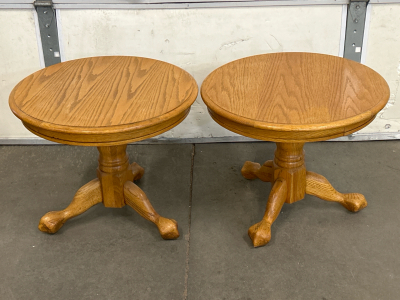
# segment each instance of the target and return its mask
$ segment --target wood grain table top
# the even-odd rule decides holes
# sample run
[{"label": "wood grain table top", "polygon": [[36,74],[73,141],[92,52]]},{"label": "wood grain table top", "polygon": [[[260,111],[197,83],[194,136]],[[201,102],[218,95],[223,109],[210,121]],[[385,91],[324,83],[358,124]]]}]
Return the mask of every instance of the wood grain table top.
[{"label": "wood grain table top", "polygon": [[51,66],[36,72],[22,80],[13,90],[10,95],[9,103],[13,112],[24,124],[33,133],[50,140],[68,144],[89,145],[116,145],[144,139],[161,133],[177,125],[185,118],[197,96],[198,92],[197,84],[191,75],[178,67],[168,63],[147,58],[123,56],[108,56],[86,58],[69,61]]},{"label": "wood grain table top", "polygon": [[356,131],[369,124],[386,104],[389,98],[390,91],[386,82],[377,72],[359,63],[339,57],[321,54],[288,52],[259,55],[248,57],[231,62],[215,70],[204,80],[201,90],[202,97],[209,109],[211,115],[220,125],[240,134],[259,139],[281,142],[301,142],[323,140],[349,134]]}]

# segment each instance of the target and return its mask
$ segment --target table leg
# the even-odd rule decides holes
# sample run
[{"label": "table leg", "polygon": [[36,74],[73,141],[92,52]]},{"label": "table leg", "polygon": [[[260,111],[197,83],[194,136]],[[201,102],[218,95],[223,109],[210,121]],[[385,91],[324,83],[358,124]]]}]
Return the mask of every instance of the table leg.
[{"label": "table leg", "polygon": [[273,186],[269,196],[266,210],[263,218],[261,222],[257,223],[249,228],[248,233],[253,243],[254,247],[264,246],[270,241],[271,237],[271,226],[278,216],[281,209],[287,197],[287,185],[285,179],[278,178],[275,182]]},{"label": "table leg", "polygon": [[125,199],[126,203],[130,206],[144,218],[149,221],[153,222],[157,226],[160,233],[163,239],[175,239],[179,237],[179,233],[177,223],[175,220],[162,217],[155,211],[147,197],[143,191],[136,185],[132,182],[126,181],[124,187],[124,191]]},{"label": "table leg", "polygon": [[91,207],[97,204],[102,202],[102,196],[100,183],[99,179],[94,179],[80,188],[75,195],[72,201],[69,206],[65,209],[61,211],[55,211],[49,212],[42,217],[40,221],[38,226],[39,230],[49,233],[56,233],[63,225],[66,221],[76,216],[81,214],[86,211]]},{"label": "table leg", "polygon": [[327,179],[323,176],[313,172],[307,171],[306,176],[306,193],[312,195],[316,196],[324,200],[336,202],[340,203],[343,206],[350,211],[355,212],[359,211],[367,206],[367,202],[365,198],[362,194],[356,193],[352,193],[344,194],[340,193],[334,189]]},{"label": "table leg", "polygon": [[306,169],[304,162],[304,153],[303,149],[304,143],[277,143],[274,160],[272,161],[267,161],[262,165],[248,161],[244,164],[241,171],[243,176],[248,179],[253,179],[257,178],[266,182],[272,182],[273,186],[268,199],[267,208],[263,220],[249,228],[248,233],[255,247],[263,246],[269,242],[271,238],[271,231],[270,227],[278,216],[284,202],[291,203],[303,199],[305,194]]}]

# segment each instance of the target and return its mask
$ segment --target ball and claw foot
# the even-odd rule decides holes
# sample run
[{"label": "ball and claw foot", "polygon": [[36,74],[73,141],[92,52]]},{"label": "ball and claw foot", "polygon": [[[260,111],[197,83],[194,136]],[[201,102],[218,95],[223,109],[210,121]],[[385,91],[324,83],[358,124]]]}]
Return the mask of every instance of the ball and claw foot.
[{"label": "ball and claw foot", "polygon": [[255,224],[248,229],[248,234],[252,241],[254,247],[258,247],[266,245],[271,239],[271,224],[266,221],[267,220],[263,220],[260,222]]},{"label": "ball and claw foot", "polygon": [[63,211],[53,211],[45,214],[40,220],[39,225],[38,227],[40,231],[50,233],[55,233],[62,227],[66,220],[65,221],[65,216]]},{"label": "ball and claw foot", "polygon": [[367,206],[367,202],[365,198],[362,194],[356,193],[351,193],[347,194],[343,194],[343,201],[341,204],[348,210],[352,212],[357,212]]},{"label": "ball and claw foot", "polygon": [[272,182],[273,180],[273,161],[270,160],[265,162],[262,166],[258,163],[255,163],[250,161],[246,161],[243,166],[241,170],[241,173],[244,178],[251,180],[258,178],[259,179],[266,182]]},{"label": "ball and claw foot", "polygon": [[160,216],[156,223],[155,223],[158,228],[160,234],[162,238],[166,240],[177,239],[179,236],[178,226],[177,222],[173,219],[171,219],[165,218]]},{"label": "ball and claw foot", "polygon": [[250,161],[246,161],[243,166],[241,170],[241,173],[244,178],[251,180],[255,179],[258,177],[254,174],[261,168],[261,165],[259,163],[255,163]]},{"label": "ball and claw foot", "polygon": [[133,177],[133,181],[135,181],[141,179],[144,174],[145,171],[144,168],[143,168],[135,162],[130,165],[134,178]]}]

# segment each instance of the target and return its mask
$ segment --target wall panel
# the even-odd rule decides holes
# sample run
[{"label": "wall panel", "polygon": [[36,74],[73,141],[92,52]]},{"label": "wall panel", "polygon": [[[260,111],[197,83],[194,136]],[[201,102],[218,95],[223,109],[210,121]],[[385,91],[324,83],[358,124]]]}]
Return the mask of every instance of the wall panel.
[{"label": "wall panel", "polygon": [[381,74],[385,78],[389,85],[391,93],[389,102],[385,109],[380,113],[374,122],[359,133],[388,133],[399,134],[400,128],[400,16],[400,4],[369,4],[371,11],[369,29],[366,58],[366,64]]},{"label": "wall panel", "polygon": [[11,112],[8,105],[8,97],[13,87],[22,79],[31,73],[40,69],[38,46],[36,39],[34,15],[34,10],[24,9],[20,10],[10,9],[1,9],[0,12],[0,103],[0,138],[25,138],[34,137]]}]

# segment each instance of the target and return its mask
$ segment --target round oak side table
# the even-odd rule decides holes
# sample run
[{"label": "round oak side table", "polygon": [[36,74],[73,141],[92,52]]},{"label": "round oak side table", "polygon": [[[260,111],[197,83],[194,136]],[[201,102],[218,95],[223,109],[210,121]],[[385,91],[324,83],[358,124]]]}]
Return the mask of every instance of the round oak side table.
[{"label": "round oak side table", "polygon": [[180,236],[176,221],[162,217],[155,211],[145,194],[133,181],[141,178],[145,170],[136,163],[130,164],[126,149],[128,143],[145,139],[162,133],[174,127],[185,119],[198,93],[198,87],[193,77],[183,70],[171,64],[147,58],[123,56],[104,56],[79,59],[65,62],[48,67],[34,73],[22,80],[12,91],[9,98],[10,108],[28,130],[37,135],[48,140],[70,145],[97,146],[99,153],[99,163],[97,171],[97,178],[84,185],[78,190],[69,206],[63,210],[49,212],[42,217],[39,224],[39,229],[44,232],[53,233],[57,232],[67,220],[84,212],[94,205],[101,202],[107,207],[120,208],[127,204],[137,211],[141,216],[155,224],[164,239],[174,239]]},{"label": "round oak side table", "polygon": [[248,233],[255,247],[266,245],[271,240],[271,226],[278,216],[284,202],[293,203],[304,198],[306,194],[314,195],[322,199],[340,203],[349,211],[356,212],[367,206],[364,196],[356,193],[342,194],[335,190],[324,176],[306,170],[303,147],[306,142],[320,141],[347,135],[357,131],[369,124],[386,104],[389,98],[389,88],[384,79],[372,69],[353,61],[334,56],[310,53],[287,53],[257,55],[236,60],[214,70],[204,81],[201,88],[201,94],[211,116],[220,125],[238,134],[261,140],[277,142],[274,159],[266,161],[263,165],[249,161],[245,162],[241,171],[243,176],[248,179],[257,179],[272,183],[272,189],[269,196],[265,214],[262,221],[250,227]]}]

